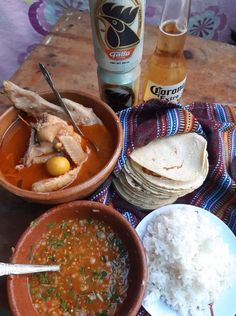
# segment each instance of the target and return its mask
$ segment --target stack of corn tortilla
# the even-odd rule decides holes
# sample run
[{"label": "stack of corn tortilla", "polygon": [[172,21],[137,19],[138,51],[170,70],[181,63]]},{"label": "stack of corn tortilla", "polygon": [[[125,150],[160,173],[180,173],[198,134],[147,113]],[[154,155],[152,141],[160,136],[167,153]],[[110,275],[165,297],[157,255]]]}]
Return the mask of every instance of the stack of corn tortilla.
[{"label": "stack of corn tortilla", "polygon": [[208,161],[207,144],[206,140],[201,136],[195,133],[188,133],[155,139],[145,146],[135,149],[131,154],[124,167],[114,181],[115,186],[120,196],[132,204],[140,208],[151,210],[175,202],[178,198],[187,194],[193,191],[202,185],[208,173],[209,165]]}]

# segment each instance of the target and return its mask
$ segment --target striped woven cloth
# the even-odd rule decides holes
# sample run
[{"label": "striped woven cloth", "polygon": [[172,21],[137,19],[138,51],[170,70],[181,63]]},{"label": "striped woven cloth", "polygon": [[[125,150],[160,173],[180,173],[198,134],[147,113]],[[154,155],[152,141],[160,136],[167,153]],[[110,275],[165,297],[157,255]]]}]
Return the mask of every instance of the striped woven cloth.
[{"label": "striped woven cloth", "polygon": [[[151,100],[137,107],[132,108],[119,112],[119,117],[123,127],[124,135],[124,142],[122,151],[112,175],[108,179],[91,198],[106,204],[110,204],[125,216],[130,222],[135,227],[148,212],[138,209],[122,199],[118,196],[112,183],[112,178],[120,172],[131,152],[136,148],[143,146],[155,138],[163,137],[183,133],[195,132],[205,137],[208,143],[207,147],[209,163],[209,173],[203,185],[193,192],[177,200],[176,203],[181,203],[190,204],[201,207],[213,213],[223,220],[236,235],[236,107],[218,104],[197,103],[187,106],[175,105],[155,100]],[[138,316],[148,315],[142,308]]]}]

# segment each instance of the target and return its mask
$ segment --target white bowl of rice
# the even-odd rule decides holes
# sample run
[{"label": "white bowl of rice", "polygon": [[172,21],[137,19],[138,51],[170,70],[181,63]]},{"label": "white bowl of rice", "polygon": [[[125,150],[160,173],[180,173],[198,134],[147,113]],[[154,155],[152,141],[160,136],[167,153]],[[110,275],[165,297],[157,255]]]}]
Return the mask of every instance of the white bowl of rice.
[{"label": "white bowl of rice", "polygon": [[162,207],[152,212],[144,218],[136,228],[137,232],[142,240],[146,251],[148,266],[148,282],[146,294],[143,303],[144,308],[153,316],[234,316],[236,313],[236,305],[235,301],[236,289],[236,238],[230,229],[217,217],[211,213],[201,208],[189,205],[177,204]]}]

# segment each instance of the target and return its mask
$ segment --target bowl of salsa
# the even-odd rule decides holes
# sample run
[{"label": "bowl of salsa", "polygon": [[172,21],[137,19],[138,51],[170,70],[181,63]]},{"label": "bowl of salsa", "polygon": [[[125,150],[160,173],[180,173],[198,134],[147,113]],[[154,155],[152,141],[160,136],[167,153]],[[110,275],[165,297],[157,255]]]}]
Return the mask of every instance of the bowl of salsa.
[{"label": "bowl of salsa", "polygon": [[[42,113],[37,113],[37,104],[31,102],[35,108],[31,109],[30,98],[26,93],[32,93],[18,87],[26,94],[26,108],[31,114],[23,112],[24,104],[20,104],[20,108],[10,107],[0,118],[0,154],[2,158],[0,162],[0,185],[16,195],[31,201],[47,204],[57,204],[84,198],[92,193],[102,184],[112,171],[118,159],[122,147],[123,135],[121,125],[117,116],[110,107],[97,97],[82,92],[67,90],[60,90],[61,96],[71,104],[72,113],[75,102],[81,104],[86,111],[84,121],[80,128],[87,139],[91,140],[98,150],[91,150],[83,138],[80,145],[77,141],[79,137],[69,122],[64,119],[60,108],[59,117],[55,113],[55,99],[51,92],[42,93],[37,97],[42,97],[45,103],[46,110],[42,110]],[[90,114],[99,121],[86,126],[86,117]],[[58,173],[58,166],[65,169],[65,174]],[[17,98],[15,103],[22,102],[23,98]],[[38,114],[35,118],[32,114]],[[62,128],[58,129],[61,123]]]},{"label": "bowl of salsa", "polygon": [[141,241],[135,231],[125,217],[111,207],[97,202],[85,201],[75,201],[55,207],[36,219],[23,234],[16,246],[11,259],[11,263],[56,264],[60,265],[60,271],[33,274],[29,275],[12,276],[8,278],[8,291],[10,307],[14,316],[38,316],[58,315],[67,316],[71,315],[78,316],[102,316],[123,315],[136,316],[141,305],[146,285],[147,271],[145,254]]}]

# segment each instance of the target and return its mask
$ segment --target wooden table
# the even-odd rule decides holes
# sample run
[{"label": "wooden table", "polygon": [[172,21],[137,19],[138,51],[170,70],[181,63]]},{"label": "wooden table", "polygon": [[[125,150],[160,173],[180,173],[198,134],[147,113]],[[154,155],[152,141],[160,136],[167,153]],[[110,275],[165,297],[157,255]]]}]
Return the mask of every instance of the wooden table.
[{"label": "wooden table", "polygon": [[[38,63],[41,62],[47,65],[55,80],[57,87],[62,88],[79,89],[98,96],[98,87],[96,75],[96,64],[94,60],[90,26],[88,13],[75,11],[66,13],[59,21],[52,31],[33,52],[13,76],[11,80],[19,85],[39,92],[48,89],[47,85],[43,79],[38,69]],[[188,65],[188,78],[183,100],[184,104],[196,101],[231,103],[236,103],[236,48],[226,44],[188,36],[186,46],[186,53]],[[0,261],[7,262],[11,254],[11,248],[16,242],[29,223],[49,207],[25,202],[0,188]],[[145,63],[149,55],[153,52],[156,41],[156,27],[146,26],[143,63]],[[7,302],[5,278],[0,278],[0,315],[5,316],[11,315]],[[0,96],[0,113],[6,109],[8,102],[4,96]]]}]

